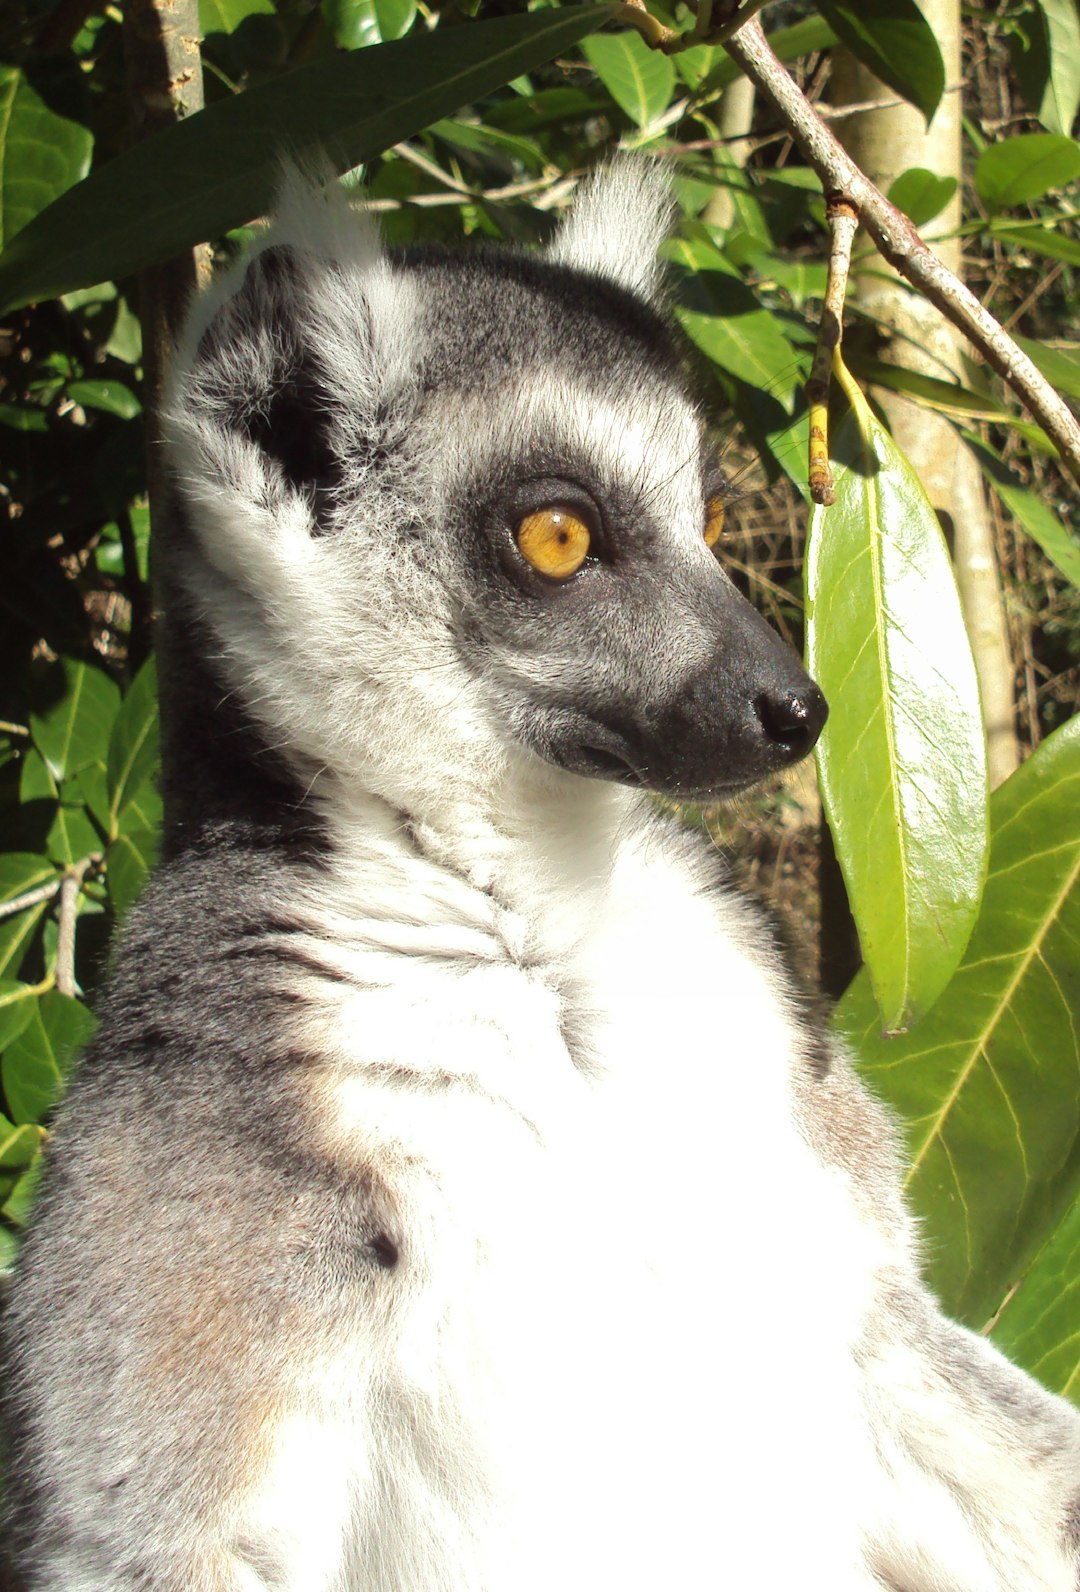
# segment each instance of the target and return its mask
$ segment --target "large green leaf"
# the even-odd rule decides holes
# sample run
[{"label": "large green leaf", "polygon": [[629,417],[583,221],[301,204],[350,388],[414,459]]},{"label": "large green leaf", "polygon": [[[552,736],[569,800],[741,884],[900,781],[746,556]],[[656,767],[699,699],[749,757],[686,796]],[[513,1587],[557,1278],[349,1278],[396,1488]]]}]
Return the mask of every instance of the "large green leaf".
[{"label": "large green leaf", "polygon": [[586,58],[616,103],[639,127],[644,127],[657,118],[666,108],[672,96],[675,82],[675,70],[669,57],[649,48],[639,34],[631,32],[588,39],[583,47]]},{"label": "large green leaf", "polygon": [[976,163],[974,181],[980,197],[991,210],[1005,209],[1038,200],[1053,189],[1066,186],[1080,175],[1080,144],[1069,137],[1051,133],[1033,133],[1012,136],[986,148]]},{"label": "large green leaf", "polygon": [[55,778],[63,779],[99,759],[108,743],[110,731],[120,703],[120,692],[115,682],[98,668],[71,659],[57,659],[44,667],[35,679],[34,695],[40,709],[29,717],[33,740]]},{"label": "large green leaf", "polygon": [[903,1031],[932,1006],[960,961],[975,921],[985,863],[987,820],[987,773],[977,680],[946,545],[936,516],[912,468],[855,391],[857,405],[834,433],[835,505],[812,511],[806,570],[809,667],[831,704],[831,715],[817,753],[823,800],[880,1012],[880,1027]]},{"label": "large green leaf", "polygon": [[119,831],[119,822],[128,803],[155,772],[160,758],[160,741],[155,664],[152,657],[144,665],[132,684],[117,715],[108,749],[107,774],[109,797],[109,835],[113,838]]},{"label": "large green leaf", "polygon": [[104,280],[125,277],[250,220],[270,208],[283,153],[304,160],[322,148],[339,171],[356,165],[573,45],[612,16],[613,5],[548,10],[471,23],[312,62],[216,104],[112,158],[35,219],[0,256],[0,306],[10,307]]},{"label": "large green leaf", "polygon": [[88,171],[94,138],[86,127],[50,108],[22,68],[0,65],[0,248],[6,245],[30,221],[81,178]]},{"label": "large green leaf", "polygon": [[856,1047],[869,1082],[906,1118],[911,1156],[907,1185],[924,1225],[929,1278],[949,1310],[978,1327],[988,1322],[1074,1198],[1080,1181],[1080,816],[1080,724],[1078,717],[1058,731],[993,795],[991,860],[979,920],[959,970],[935,1009],[909,1035],[882,1039],[866,975],[861,973],[838,1008],[837,1022]]},{"label": "large green leaf", "polygon": [[936,37],[914,0],[876,0],[869,6],[861,0],[817,0],[817,8],[838,37],[871,72],[921,110],[928,123],[935,112],[945,86],[944,65]]},{"label": "large green leaf", "polygon": [[4,1095],[16,1124],[39,1122],[56,1102],[73,1056],[90,1039],[97,1025],[93,1015],[80,1001],[53,990],[35,1003],[29,1020],[16,1040],[4,1052],[2,1066]]}]

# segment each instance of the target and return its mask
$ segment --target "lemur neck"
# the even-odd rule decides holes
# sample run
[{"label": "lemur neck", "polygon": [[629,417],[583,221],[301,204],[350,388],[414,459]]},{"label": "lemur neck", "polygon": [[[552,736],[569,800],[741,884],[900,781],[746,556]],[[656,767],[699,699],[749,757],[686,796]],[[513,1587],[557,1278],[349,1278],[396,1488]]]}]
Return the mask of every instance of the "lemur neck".
[{"label": "lemur neck", "polygon": [[403,812],[379,797],[335,784],[329,776],[317,782],[315,795],[326,826],[336,873],[348,870],[359,898],[365,891],[365,878],[394,878],[409,911],[422,915],[426,901],[433,919],[486,926],[518,924],[520,934],[572,941],[583,932],[608,889],[618,843],[637,798],[620,787],[543,769],[537,777],[509,778],[485,791],[457,790],[429,811]]}]

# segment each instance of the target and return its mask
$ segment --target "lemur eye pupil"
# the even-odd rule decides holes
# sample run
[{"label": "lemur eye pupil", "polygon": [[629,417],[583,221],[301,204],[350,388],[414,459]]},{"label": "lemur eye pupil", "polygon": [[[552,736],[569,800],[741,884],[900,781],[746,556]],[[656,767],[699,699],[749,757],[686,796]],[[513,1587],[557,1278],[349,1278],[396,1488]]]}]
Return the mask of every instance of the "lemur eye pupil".
[{"label": "lemur eye pupil", "polygon": [[541,574],[558,581],[568,580],[582,568],[590,552],[591,534],[587,525],[577,516],[565,509],[547,508],[526,516],[517,524],[514,534],[519,551],[529,564]]}]

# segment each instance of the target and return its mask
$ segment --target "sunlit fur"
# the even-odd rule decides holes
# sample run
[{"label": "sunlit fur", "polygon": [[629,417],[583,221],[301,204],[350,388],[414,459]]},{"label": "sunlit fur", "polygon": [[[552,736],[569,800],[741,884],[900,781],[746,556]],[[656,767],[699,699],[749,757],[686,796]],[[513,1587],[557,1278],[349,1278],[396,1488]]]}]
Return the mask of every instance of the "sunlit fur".
[{"label": "sunlit fur", "polygon": [[[758,914],[729,888],[702,838],[659,816],[635,778],[677,794],[704,777],[673,727],[694,712],[717,785],[745,783],[767,746],[748,706],[762,677],[790,696],[804,679],[736,596],[703,540],[710,497],[698,416],[665,343],[656,256],[671,206],[650,166],[626,160],[589,183],[547,257],[389,255],[337,192],[290,177],[273,228],[196,308],[172,380],[165,429],[175,497],[162,541],[166,861],[127,925],[95,1042],[72,1084],[9,1313],[6,1395],[13,1447],[13,1532],[27,1592],[1020,1592],[1076,1592],[1080,1427],[1076,1414],[941,1315],[920,1280],[892,1125],[808,1012]],[[523,479],[587,494],[616,537],[606,559],[550,591],[513,561]],[[640,769],[613,755],[596,780],[570,770],[613,715],[644,747]]]}]

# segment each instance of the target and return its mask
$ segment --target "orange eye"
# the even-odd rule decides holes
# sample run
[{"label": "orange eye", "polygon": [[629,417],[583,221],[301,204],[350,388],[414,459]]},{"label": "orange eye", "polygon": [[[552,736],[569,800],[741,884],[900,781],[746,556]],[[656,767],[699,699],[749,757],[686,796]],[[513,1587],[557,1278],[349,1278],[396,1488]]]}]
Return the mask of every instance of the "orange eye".
[{"label": "orange eye", "polygon": [[590,549],[590,532],[584,522],[565,509],[550,508],[528,515],[518,523],[515,532],[517,545],[524,558],[535,570],[555,580],[567,580],[583,566]]},{"label": "orange eye", "polygon": [[723,501],[718,498],[711,498],[706,505],[706,522],[704,530],[704,539],[707,546],[711,548],[715,546],[723,532],[725,520],[725,509]]}]

